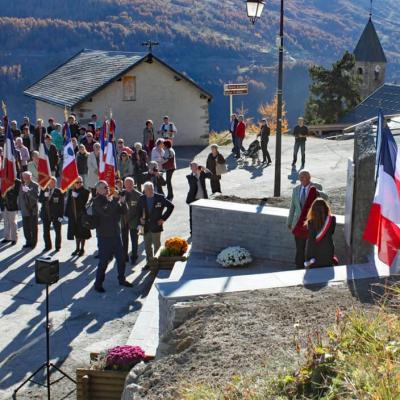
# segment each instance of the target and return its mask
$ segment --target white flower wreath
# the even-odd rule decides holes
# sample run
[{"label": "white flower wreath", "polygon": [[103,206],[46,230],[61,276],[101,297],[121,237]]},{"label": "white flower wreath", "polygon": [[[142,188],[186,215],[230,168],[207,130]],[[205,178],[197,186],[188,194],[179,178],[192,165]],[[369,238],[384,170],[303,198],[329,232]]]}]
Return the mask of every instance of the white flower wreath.
[{"label": "white flower wreath", "polygon": [[218,254],[217,258],[217,262],[226,268],[229,267],[237,267],[244,266],[252,262],[252,258],[250,252],[246,249],[239,246],[235,246],[233,247],[229,247],[223,250]]}]

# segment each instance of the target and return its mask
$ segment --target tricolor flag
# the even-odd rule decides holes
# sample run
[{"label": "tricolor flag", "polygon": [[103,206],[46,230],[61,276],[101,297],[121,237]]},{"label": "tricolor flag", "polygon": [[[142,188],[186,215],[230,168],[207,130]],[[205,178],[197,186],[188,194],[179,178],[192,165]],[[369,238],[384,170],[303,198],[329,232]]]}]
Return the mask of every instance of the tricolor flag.
[{"label": "tricolor flag", "polygon": [[63,164],[61,176],[61,184],[60,189],[63,193],[66,191],[74,184],[78,177],[78,172],[75,155],[71,140],[71,134],[69,126],[67,122],[64,124],[65,138],[63,152]]},{"label": "tricolor flag", "polygon": [[400,156],[397,145],[389,128],[385,123],[383,114],[380,110],[378,117],[377,141],[379,154],[377,156],[377,178],[375,194],[364,233],[363,238],[373,244],[378,246],[378,256],[381,261],[390,266],[392,265],[395,258],[400,247]]},{"label": "tricolor flag", "polygon": [[113,148],[114,166],[115,176],[119,176],[119,174],[117,162],[117,153],[115,139],[116,125],[115,120],[111,118],[110,121],[110,126],[109,131],[110,129],[109,139],[112,143]]},{"label": "tricolor flag", "polygon": [[1,192],[2,196],[6,195],[7,191],[13,188],[17,177],[16,164],[15,150],[12,132],[11,131],[11,127],[8,121],[8,119],[5,115],[4,119],[5,133],[5,141],[3,154],[3,158],[1,168]]},{"label": "tricolor flag", "polygon": [[100,134],[100,148],[99,167],[99,171],[98,176],[99,174],[99,180],[104,180],[105,168],[106,153],[107,141],[107,123],[108,122],[104,121]]},{"label": "tricolor flag", "polygon": [[41,131],[40,140],[39,151],[38,168],[37,166],[38,174],[38,183],[41,188],[44,189],[46,188],[50,180],[51,176],[51,172],[48,154],[48,150],[44,142],[44,135]]}]

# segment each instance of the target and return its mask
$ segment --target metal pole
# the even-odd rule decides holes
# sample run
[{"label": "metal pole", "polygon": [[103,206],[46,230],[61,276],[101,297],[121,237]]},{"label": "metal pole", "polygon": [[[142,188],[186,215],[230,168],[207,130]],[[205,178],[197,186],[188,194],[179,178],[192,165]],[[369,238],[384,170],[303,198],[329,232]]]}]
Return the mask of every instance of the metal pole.
[{"label": "metal pole", "polygon": [[277,98],[277,118],[276,141],[275,168],[274,196],[275,197],[279,197],[281,192],[281,160],[282,126],[282,118],[283,96],[283,46],[284,24],[284,0],[281,0],[280,21],[279,49],[278,81]]},{"label": "metal pole", "polygon": [[230,119],[233,113],[233,96],[231,95],[229,96],[230,100],[230,112],[229,119]]},{"label": "metal pole", "polygon": [[46,284],[46,361],[47,383],[47,388],[48,400],[50,400],[51,396],[50,381],[50,340],[49,336],[50,336],[49,314],[49,286],[50,285]]}]

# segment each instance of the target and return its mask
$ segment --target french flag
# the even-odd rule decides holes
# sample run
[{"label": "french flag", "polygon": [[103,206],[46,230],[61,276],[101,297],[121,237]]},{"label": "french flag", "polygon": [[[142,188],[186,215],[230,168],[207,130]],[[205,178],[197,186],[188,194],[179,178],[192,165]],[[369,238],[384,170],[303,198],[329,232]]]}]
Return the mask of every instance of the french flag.
[{"label": "french flag", "polygon": [[107,123],[108,122],[104,121],[100,134],[100,147],[99,168],[98,172],[99,178],[99,180],[106,180],[104,179],[105,173],[105,169],[106,153],[107,141],[106,136],[107,138]]},{"label": "french flag", "polygon": [[63,193],[69,189],[75,182],[78,178],[78,173],[75,154],[72,143],[71,138],[71,134],[70,129],[68,123],[65,123],[64,129],[65,133],[65,138],[63,152],[63,164],[61,178],[61,184],[60,188]]},{"label": "french flag", "polygon": [[389,128],[385,123],[383,114],[380,110],[378,117],[377,144],[377,177],[375,194],[363,236],[363,239],[373,244],[378,246],[378,256],[381,261],[389,266],[392,265],[400,248],[400,156],[397,145]]},{"label": "french flag", "polygon": [[51,172],[48,154],[48,150],[44,142],[44,135],[42,131],[41,133],[39,149],[38,168],[37,166],[38,174],[38,183],[41,188],[45,189],[50,181],[51,176]]},{"label": "french flag", "polygon": [[4,197],[8,191],[14,187],[15,181],[17,177],[16,164],[15,150],[12,132],[11,131],[11,127],[8,122],[8,118],[4,116],[4,122],[6,134],[6,138],[4,146],[3,158],[1,168],[1,193]]}]

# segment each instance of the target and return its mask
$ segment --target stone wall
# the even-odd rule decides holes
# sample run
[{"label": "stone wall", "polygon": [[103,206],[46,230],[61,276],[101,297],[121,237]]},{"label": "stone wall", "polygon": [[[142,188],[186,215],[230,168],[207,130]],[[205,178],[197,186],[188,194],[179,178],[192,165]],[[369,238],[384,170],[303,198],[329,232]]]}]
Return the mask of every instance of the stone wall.
[{"label": "stone wall", "polygon": [[[293,265],[295,253],[295,245],[293,237],[287,226],[288,209],[243,204],[210,200],[200,200],[192,204],[193,227],[192,232],[192,251],[206,252],[215,254],[229,246],[239,245],[248,249],[254,258],[269,260],[286,264]],[[344,216],[337,216],[337,226],[334,238],[336,247],[336,252],[341,264],[346,264],[344,230]]]}]

